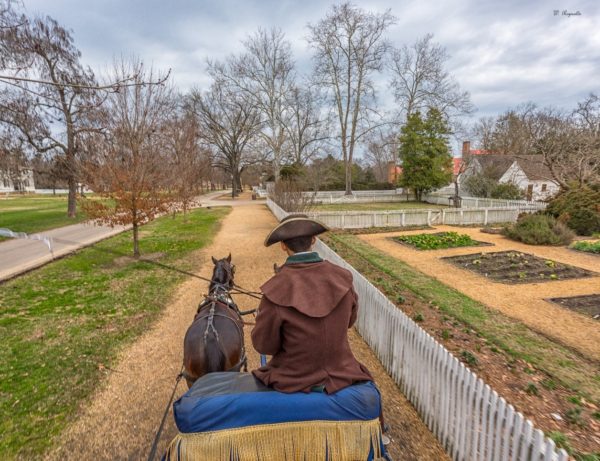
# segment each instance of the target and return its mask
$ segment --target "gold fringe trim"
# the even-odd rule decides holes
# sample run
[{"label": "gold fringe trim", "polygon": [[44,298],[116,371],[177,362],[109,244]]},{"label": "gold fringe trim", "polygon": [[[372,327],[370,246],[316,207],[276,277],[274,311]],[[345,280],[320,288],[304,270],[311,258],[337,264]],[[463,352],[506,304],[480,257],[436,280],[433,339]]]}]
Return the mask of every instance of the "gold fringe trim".
[{"label": "gold fringe trim", "polygon": [[381,437],[379,418],[369,421],[316,421],[294,422],[251,426],[210,432],[178,434],[169,445],[165,457],[166,461],[256,461],[279,460],[366,461],[372,447],[375,460],[380,459],[382,455],[380,447]]}]

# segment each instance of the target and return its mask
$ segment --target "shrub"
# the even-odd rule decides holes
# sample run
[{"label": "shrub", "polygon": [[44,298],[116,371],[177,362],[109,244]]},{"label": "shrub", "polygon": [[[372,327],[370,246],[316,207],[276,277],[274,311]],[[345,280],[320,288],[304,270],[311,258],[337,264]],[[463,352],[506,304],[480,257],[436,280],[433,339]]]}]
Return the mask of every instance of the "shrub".
[{"label": "shrub", "polygon": [[497,185],[497,183],[492,179],[480,174],[471,175],[466,178],[463,184],[463,186],[468,193],[475,197],[489,198],[492,192]]},{"label": "shrub", "polygon": [[504,235],[511,239],[532,245],[569,245],[574,237],[573,233],[567,226],[550,216],[541,214],[527,214],[519,217],[516,223],[506,227],[503,232]]},{"label": "shrub", "polygon": [[314,198],[315,194],[305,193],[303,184],[298,181],[285,179],[287,180],[281,180],[276,183],[271,198],[284,210],[291,213],[302,213],[310,211],[314,206]]},{"label": "shrub", "polygon": [[524,198],[524,193],[516,184],[512,183],[499,183],[494,186],[491,191],[491,198],[496,199],[516,200]]},{"label": "shrub", "polygon": [[567,190],[560,193],[550,201],[546,211],[575,231],[578,235],[591,235],[595,232],[600,232],[600,190],[596,190],[588,187],[580,187]]}]

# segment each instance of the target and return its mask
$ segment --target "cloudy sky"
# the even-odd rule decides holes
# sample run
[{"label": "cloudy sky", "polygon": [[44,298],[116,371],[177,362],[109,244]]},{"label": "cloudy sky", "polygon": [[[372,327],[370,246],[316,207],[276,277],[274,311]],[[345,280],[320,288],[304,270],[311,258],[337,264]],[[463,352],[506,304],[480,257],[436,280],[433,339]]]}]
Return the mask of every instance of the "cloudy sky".
[{"label": "cloudy sky", "polygon": [[[358,1],[354,3],[367,10],[380,11],[390,8],[398,21],[389,31],[389,39],[397,46],[410,43],[427,33],[433,33],[436,41],[446,47],[451,57],[447,67],[463,88],[470,92],[477,111],[473,118],[495,114],[527,101],[570,108],[590,92],[600,92],[600,2],[596,0],[517,0],[488,1],[484,0],[384,0]],[[307,23],[314,23],[324,16],[332,2],[312,0],[87,0],[23,0],[29,13],[49,14],[73,31],[76,43],[83,53],[83,60],[97,72],[107,69],[114,56],[134,54],[158,68],[171,68],[175,82],[181,88],[206,85],[205,61],[208,57],[217,59],[241,50],[240,40],[260,27],[281,27],[292,44],[295,58],[301,72],[310,72],[310,51],[306,45]],[[391,103],[389,90],[383,84],[378,98]],[[582,14],[575,16],[564,16],[563,12]]]}]

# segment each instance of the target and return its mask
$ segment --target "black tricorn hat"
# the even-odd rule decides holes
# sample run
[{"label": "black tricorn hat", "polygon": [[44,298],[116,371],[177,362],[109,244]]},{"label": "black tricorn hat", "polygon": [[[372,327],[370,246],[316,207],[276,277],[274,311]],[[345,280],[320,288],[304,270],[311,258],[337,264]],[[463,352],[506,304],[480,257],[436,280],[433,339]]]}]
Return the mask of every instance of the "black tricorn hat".
[{"label": "black tricorn hat", "polygon": [[265,240],[264,245],[268,247],[269,246],[280,241],[283,241],[298,237],[315,236],[330,230],[327,226],[315,220],[309,218],[303,214],[294,214],[286,217],[271,231]]}]

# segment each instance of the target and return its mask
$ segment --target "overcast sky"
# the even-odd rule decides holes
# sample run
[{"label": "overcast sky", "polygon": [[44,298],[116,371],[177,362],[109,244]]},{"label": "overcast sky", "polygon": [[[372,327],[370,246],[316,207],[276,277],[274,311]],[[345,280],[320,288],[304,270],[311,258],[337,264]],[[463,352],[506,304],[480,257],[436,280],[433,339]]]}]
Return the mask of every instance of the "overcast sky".
[{"label": "overcast sky", "polygon": [[[354,2],[364,9],[381,12],[390,7],[398,23],[389,29],[388,37],[394,45],[410,44],[427,33],[433,33],[435,40],[447,48],[451,56],[447,66],[462,88],[470,92],[477,111],[472,119],[495,114],[529,100],[542,106],[553,105],[570,108],[590,92],[600,92],[600,1],[544,0],[534,1],[518,0],[489,1],[483,0],[425,0],[409,1],[374,0]],[[175,83],[184,90],[193,86],[207,86],[206,58],[221,58],[241,50],[240,40],[260,27],[281,27],[292,45],[299,72],[310,72],[310,51],[306,45],[307,23],[314,23],[324,16],[332,2],[312,0],[195,0],[23,0],[29,13],[48,14],[73,31],[76,44],[83,53],[83,61],[98,73],[107,69],[115,55],[134,54],[158,68],[172,69]],[[391,95],[384,85],[378,96],[389,106]],[[563,11],[582,14],[575,16],[564,15]]]}]

